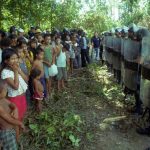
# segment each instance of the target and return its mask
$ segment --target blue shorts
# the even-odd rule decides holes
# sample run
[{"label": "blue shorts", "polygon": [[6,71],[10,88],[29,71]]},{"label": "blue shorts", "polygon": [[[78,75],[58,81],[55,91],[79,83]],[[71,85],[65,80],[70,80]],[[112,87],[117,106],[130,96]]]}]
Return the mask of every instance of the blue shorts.
[{"label": "blue shorts", "polygon": [[46,65],[44,65],[44,75],[46,79],[49,79],[50,75],[49,74],[49,67]]},{"label": "blue shorts", "polygon": [[48,97],[47,96],[47,92],[46,88],[47,90],[45,78],[43,77],[41,78],[40,79],[42,86],[43,84],[44,92],[44,98]]}]

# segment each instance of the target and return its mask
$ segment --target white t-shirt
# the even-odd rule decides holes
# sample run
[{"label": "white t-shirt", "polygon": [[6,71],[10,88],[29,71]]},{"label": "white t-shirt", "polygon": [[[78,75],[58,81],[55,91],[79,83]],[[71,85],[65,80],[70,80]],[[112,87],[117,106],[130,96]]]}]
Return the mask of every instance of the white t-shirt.
[{"label": "white t-shirt", "polygon": [[[20,95],[26,92],[27,88],[27,85],[23,78],[22,79],[21,75],[19,75],[19,88],[16,90],[12,88],[12,87],[8,85],[7,89],[8,93],[8,97],[15,97]],[[3,71],[2,69],[1,78],[4,79],[10,78],[14,79],[14,72],[8,69],[4,69]]]}]

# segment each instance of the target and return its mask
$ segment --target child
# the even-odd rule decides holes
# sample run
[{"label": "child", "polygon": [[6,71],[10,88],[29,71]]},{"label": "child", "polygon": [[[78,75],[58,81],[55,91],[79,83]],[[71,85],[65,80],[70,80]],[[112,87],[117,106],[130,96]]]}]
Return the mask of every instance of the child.
[{"label": "child", "polygon": [[30,50],[33,54],[35,60],[35,55],[37,46],[38,42],[37,44],[37,39],[34,38],[29,41],[29,46],[28,50],[30,53]]},{"label": "child", "polygon": [[17,119],[18,116],[16,106],[12,103],[6,99],[7,89],[7,85],[5,81],[1,79],[0,80],[0,140],[1,144],[0,149],[7,150],[17,150],[17,138],[16,132],[14,128],[16,126],[21,128],[24,129],[24,126],[22,122]]},{"label": "child", "polygon": [[19,60],[19,65],[21,69],[25,75],[28,75],[28,72],[27,67],[25,62],[24,53],[22,48],[18,46],[17,48],[16,48]]},{"label": "child", "polygon": [[41,70],[40,70],[36,68],[32,70],[30,75],[31,81],[33,85],[33,99],[35,100],[36,104],[36,109],[37,111],[41,111],[42,107],[41,103],[43,99],[44,95],[43,91],[44,93],[43,85],[42,85],[40,80],[41,76]]},{"label": "child", "polygon": [[32,70],[31,69],[33,61],[33,55],[32,51],[28,50],[27,44],[24,40],[20,42],[20,45],[22,49],[23,49],[25,62],[27,67],[28,73]]},{"label": "child", "polygon": [[[43,64],[44,52],[42,48],[38,47],[36,51],[36,58],[33,63],[32,70],[37,69],[39,69],[41,73],[40,75],[40,79],[42,86],[43,84],[44,92],[44,98],[46,98],[47,94],[46,85],[44,75],[44,69]],[[31,90],[33,89],[33,88],[29,91],[32,91],[32,92],[33,95],[35,93]],[[30,77],[31,81],[32,81],[32,80]]]},{"label": "child", "polygon": [[44,48],[44,62],[43,60],[44,64],[44,73],[46,80],[47,92],[48,96],[51,92],[51,85],[52,79],[49,73],[49,66],[50,68],[52,64],[54,59],[54,49],[53,49],[51,44],[50,46],[51,38],[49,34],[45,34],[44,37],[44,44],[42,45]]},{"label": "child", "polygon": [[68,48],[67,44],[64,44],[64,47],[60,44],[61,40],[60,42],[60,38],[57,38],[56,42],[57,44],[56,48],[57,50],[57,55],[56,62],[58,69],[58,73],[57,77],[58,81],[58,90],[61,90],[61,88],[65,88],[64,81],[65,80],[67,80],[67,73],[66,66],[67,62],[66,64],[67,61],[66,52]]},{"label": "child", "polygon": [[69,55],[70,59],[69,64],[69,70],[72,75],[73,73],[73,64],[75,57],[75,52],[73,48],[73,44],[71,40],[70,41],[70,37],[71,36],[67,35],[65,43],[66,41],[67,45],[68,43],[70,47],[69,50]]},{"label": "child", "polygon": [[81,52],[79,46],[78,46],[76,37],[73,37],[72,42],[73,46],[72,44],[72,49],[73,49],[75,53],[74,66],[76,68],[80,68],[81,64],[81,60],[80,55]]},{"label": "child", "polygon": [[18,110],[19,120],[23,120],[27,107],[26,101],[26,97],[25,94],[27,89],[27,85],[26,82],[28,82],[26,77],[19,67],[18,62],[18,56],[14,49],[8,48],[10,49],[5,49],[2,54],[2,67],[1,78],[5,80],[8,85],[7,89],[8,91],[8,97],[9,101],[10,101],[15,104]]}]

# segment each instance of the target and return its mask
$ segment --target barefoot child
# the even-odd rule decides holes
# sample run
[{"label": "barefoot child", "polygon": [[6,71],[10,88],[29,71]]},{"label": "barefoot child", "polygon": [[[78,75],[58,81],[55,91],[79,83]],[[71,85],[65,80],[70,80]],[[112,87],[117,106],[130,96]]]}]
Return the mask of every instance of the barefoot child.
[{"label": "barefoot child", "polygon": [[49,97],[51,93],[52,83],[52,78],[49,73],[49,69],[53,63],[54,57],[55,57],[54,54],[54,50],[51,44],[51,38],[50,34],[45,34],[44,37],[44,42],[42,46],[43,46],[44,50],[44,61],[43,59],[44,67],[44,73],[46,81],[47,90],[47,94]]},{"label": "barefoot child", "polygon": [[17,137],[15,129],[19,127],[23,129],[24,129],[24,126],[22,122],[17,119],[18,115],[17,113],[17,109],[15,105],[8,100],[6,99],[7,89],[7,85],[5,81],[1,79],[0,80],[0,145],[0,149],[7,150],[17,150],[17,141],[18,137]]},{"label": "barefoot child", "polygon": [[[36,58],[33,63],[32,70],[35,69],[36,69],[40,70],[41,74],[40,75],[40,79],[42,86],[43,84],[44,92],[44,98],[46,98],[47,94],[46,85],[44,75],[44,69],[43,64],[44,52],[42,48],[38,47],[36,51]],[[34,88],[35,87],[31,88],[34,89]],[[34,92],[31,93],[34,94]],[[31,80],[32,82],[32,79]]]},{"label": "barefoot child", "polygon": [[57,50],[57,55],[56,62],[58,69],[58,73],[57,77],[58,81],[58,90],[61,90],[61,88],[65,88],[64,81],[65,80],[67,80],[67,71],[66,67],[67,61],[66,52],[68,47],[65,43],[64,48],[60,43],[60,38],[57,38],[56,42],[57,44],[56,48]]},{"label": "barefoot child", "polygon": [[35,100],[36,106],[36,110],[40,112],[42,108],[42,103],[41,105],[44,96],[44,92],[43,85],[42,85],[40,80],[41,76],[41,71],[38,69],[36,68],[32,70],[30,75],[31,81],[33,85],[33,99]]}]

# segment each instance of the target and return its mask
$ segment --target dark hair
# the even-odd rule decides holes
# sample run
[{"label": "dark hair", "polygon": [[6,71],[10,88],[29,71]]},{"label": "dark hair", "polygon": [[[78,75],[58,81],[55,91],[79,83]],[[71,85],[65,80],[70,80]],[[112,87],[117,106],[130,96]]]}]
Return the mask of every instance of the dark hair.
[{"label": "dark hair", "polygon": [[2,35],[2,38],[6,37],[6,33],[2,30],[0,30],[0,34]]},{"label": "dark hair", "polygon": [[41,52],[45,52],[44,51],[41,47],[42,46],[38,46],[36,50],[35,55],[37,55],[41,53]]},{"label": "dark hair", "polygon": [[27,44],[27,43],[24,38],[23,39],[22,37],[17,40],[17,45],[20,46],[23,44]]},{"label": "dark hair", "polygon": [[45,34],[44,34],[43,38],[44,36],[44,40],[46,37],[51,37],[51,35],[47,33]]},{"label": "dark hair", "polygon": [[18,55],[18,50],[22,49],[23,50],[21,47],[22,46],[17,46],[15,49],[15,51]]},{"label": "dark hair", "polygon": [[14,39],[18,38],[17,37],[17,35],[15,34],[10,34],[9,37],[11,40]]},{"label": "dark hair", "polygon": [[31,43],[36,43],[37,45],[37,40],[34,38],[30,40],[28,44],[29,44],[30,47],[31,45]]},{"label": "dark hair", "polygon": [[2,69],[6,67],[8,65],[4,62],[9,59],[11,59],[9,58],[15,54],[18,56],[15,50],[11,48],[6,48],[8,49],[4,49],[2,53],[2,62],[1,63]]},{"label": "dark hair", "polygon": [[67,50],[68,52],[70,48],[70,45],[66,43],[64,43],[63,46],[63,48]]},{"label": "dark hair", "polygon": [[5,39],[4,37],[1,41],[1,47],[10,47],[11,43],[11,42],[10,38],[5,37]]},{"label": "dark hair", "polygon": [[30,76],[30,77],[32,80],[38,76],[40,76],[41,72],[42,71],[36,68],[35,67],[32,71],[31,69]]},{"label": "dark hair", "polygon": [[9,32],[11,33],[16,31],[16,27],[15,26],[11,26]]}]

